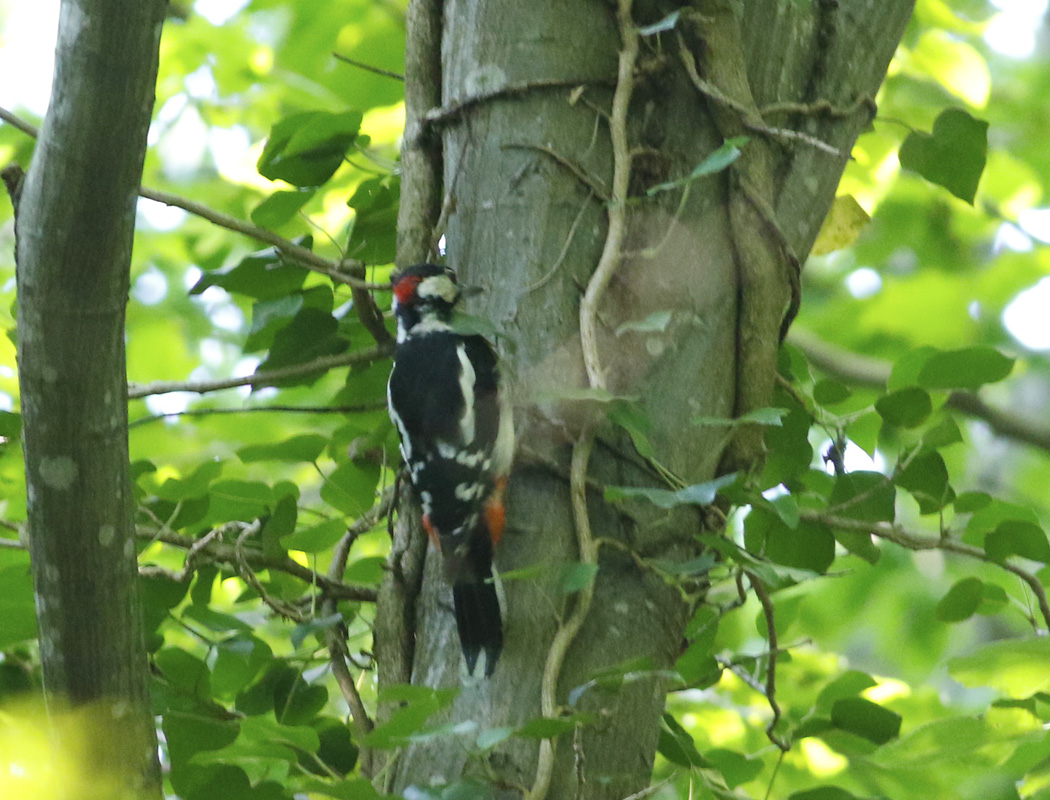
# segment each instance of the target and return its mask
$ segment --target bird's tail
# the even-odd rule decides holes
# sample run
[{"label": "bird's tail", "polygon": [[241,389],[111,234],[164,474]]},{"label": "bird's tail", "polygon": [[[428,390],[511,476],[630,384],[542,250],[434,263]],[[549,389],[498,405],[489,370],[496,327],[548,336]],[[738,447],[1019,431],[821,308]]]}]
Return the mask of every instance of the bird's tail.
[{"label": "bird's tail", "polygon": [[492,543],[483,523],[470,539],[467,552],[462,559],[451,559],[459,562],[450,572],[457,629],[468,673],[472,677],[491,676],[503,646],[501,604],[492,565]]}]

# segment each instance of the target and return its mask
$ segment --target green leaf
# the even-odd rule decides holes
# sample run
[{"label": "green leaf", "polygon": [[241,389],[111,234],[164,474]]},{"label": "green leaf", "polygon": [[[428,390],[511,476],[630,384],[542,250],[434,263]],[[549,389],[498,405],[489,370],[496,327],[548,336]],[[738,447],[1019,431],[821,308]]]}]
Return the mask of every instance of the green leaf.
[{"label": "green leaf", "polygon": [[225,480],[214,483],[210,491],[210,501],[207,518],[211,523],[218,523],[239,520],[252,520],[265,515],[275,503],[274,491],[262,481]]},{"label": "green leaf", "polygon": [[818,696],[814,707],[819,711],[829,712],[836,701],[850,697],[854,697],[866,690],[877,685],[875,680],[867,673],[856,670],[848,670],[825,686]]},{"label": "green leaf", "polygon": [[696,425],[732,427],[747,423],[776,427],[782,426],[782,419],[790,413],[788,409],[773,407],[769,407],[755,410],[736,418],[726,418],[705,416],[695,417],[691,420]]},{"label": "green leaf", "polygon": [[346,521],[340,518],[324,521],[297,531],[281,539],[281,544],[285,549],[309,553],[316,553],[325,551],[333,545],[346,533],[347,527]]},{"label": "green leaf", "polygon": [[658,21],[650,25],[645,26],[638,29],[638,34],[645,37],[659,33],[673,30],[677,24],[681,14],[681,10],[679,9],[670,13]]},{"label": "green leaf", "polygon": [[200,496],[206,493],[210,484],[219,476],[223,468],[223,462],[216,460],[205,462],[199,466],[186,478],[168,478],[156,491],[157,496],[165,500],[178,501]]},{"label": "green leaf", "polygon": [[832,706],[831,717],[833,724],[838,728],[860,736],[878,745],[884,744],[900,734],[901,716],[862,697],[847,697],[835,701]]},{"label": "green leaf", "polygon": [[966,389],[975,390],[983,385],[1000,381],[1007,377],[1013,369],[1014,359],[1007,357],[993,347],[981,345],[962,349],[937,352],[927,359],[919,372],[917,380],[920,385],[930,389]]},{"label": "green leaf", "polygon": [[931,514],[939,511],[954,499],[954,491],[950,486],[948,473],[943,459],[937,451],[930,451],[921,454],[913,459],[895,476],[895,483],[910,492],[918,503],[921,514]]},{"label": "green leaf", "polygon": [[266,228],[276,228],[288,222],[314,195],[314,189],[303,190],[303,189],[289,191],[285,190],[277,191],[263,201],[251,211],[250,216],[251,220],[255,225]]},{"label": "green leaf", "polygon": [[725,170],[740,157],[741,149],[748,141],[748,137],[734,137],[726,141],[696,166],[688,176],[677,180],[661,183],[651,187],[647,191],[647,196],[652,196],[661,192],[673,190],[686,185],[699,178]]},{"label": "green leaf", "polygon": [[932,403],[928,392],[921,388],[914,386],[892,392],[882,397],[875,403],[875,407],[879,414],[887,423],[905,428],[913,428],[922,424],[929,416],[932,411]]},{"label": "green leaf", "polygon": [[[199,295],[212,286],[217,286],[229,292],[265,301],[278,300],[301,288],[309,271],[302,267],[286,263],[278,251],[271,247],[246,256],[234,265],[224,269],[204,273],[190,291],[190,295]],[[309,249],[312,245],[312,237],[306,236],[292,241]]]},{"label": "green leaf", "polygon": [[366,556],[351,561],[344,572],[343,581],[349,583],[371,585],[379,585],[385,573],[386,558],[379,556]]},{"label": "green leaf", "polygon": [[822,523],[810,522],[801,522],[792,530],[776,515],[755,506],[745,519],[745,542],[750,552],[763,555],[777,564],[818,573],[824,573],[834,560],[835,552],[835,540],[829,528]]},{"label": "green leaf", "polygon": [[967,577],[956,582],[938,604],[936,608],[936,616],[938,620],[945,622],[959,622],[968,619],[978,610],[983,594],[983,584],[980,579],[973,577]]},{"label": "green leaf", "polygon": [[536,717],[530,720],[516,730],[515,735],[524,738],[547,739],[554,738],[575,729],[576,725],[589,724],[595,720],[594,714],[574,714],[554,718],[548,717]]},{"label": "green leaf", "polygon": [[705,768],[712,766],[697,750],[693,738],[677,721],[670,713],[663,713],[657,751],[666,759],[672,763],[688,768],[696,767]]},{"label": "green leaf", "polygon": [[931,134],[914,130],[907,136],[899,151],[899,160],[903,168],[918,173],[931,182],[946,188],[954,195],[972,205],[987,158],[987,122],[975,118],[962,109],[949,108],[940,113],[934,123]]},{"label": "green leaf", "polygon": [[599,571],[599,565],[576,562],[564,564],[559,587],[562,592],[566,594],[574,593],[582,590],[593,583]]},{"label": "green leaf", "polygon": [[17,413],[6,411],[0,411],[0,436],[9,439],[17,439],[21,433],[21,415]]},{"label": "green leaf", "polygon": [[724,776],[727,786],[731,789],[756,778],[761,772],[763,768],[763,762],[757,758],[750,758],[738,752],[719,748],[705,751],[704,756]]},{"label": "green leaf", "polygon": [[977,511],[987,506],[991,503],[992,499],[990,495],[984,492],[976,491],[970,491],[958,495],[953,504],[957,513],[968,513]]},{"label": "green leaf", "polygon": [[837,477],[828,502],[830,512],[837,516],[869,522],[893,521],[895,513],[895,490],[893,485],[885,476],[878,472],[857,470]]},{"label": "green leaf", "polygon": [[998,525],[995,530],[987,535],[984,545],[986,553],[993,559],[1001,561],[1011,555],[1018,555],[1029,559],[1050,564],[1050,543],[1041,527],[1033,523],[1021,520],[1005,520]]},{"label": "green leaf", "polygon": [[856,796],[842,788],[833,786],[811,789],[792,793],[787,800],[857,800]]},{"label": "green leaf", "polygon": [[[344,352],[349,346],[347,339],[340,333],[338,322],[331,313],[321,309],[303,307],[286,326],[276,332],[268,356],[258,367],[258,372],[304,363],[320,357],[334,355]],[[316,380],[317,374],[299,380],[300,383]]]},{"label": "green leaf", "polygon": [[269,443],[250,445],[237,450],[237,455],[243,463],[251,463],[261,461],[280,461],[292,463],[307,462],[315,462],[329,442],[327,438],[317,434],[302,434],[278,443]]},{"label": "green leaf", "polygon": [[321,498],[330,505],[344,513],[357,517],[373,506],[376,499],[375,491],[379,481],[381,470],[380,464],[362,460],[345,462],[337,467],[327,478],[321,488]]},{"label": "green leaf", "polygon": [[848,386],[838,381],[828,379],[824,379],[817,382],[813,390],[813,397],[814,401],[823,406],[833,405],[848,400],[852,393]]},{"label": "green leaf", "polygon": [[343,622],[343,617],[341,613],[337,612],[323,617],[317,617],[306,622],[296,625],[290,635],[290,640],[293,647],[298,650],[302,645],[308,636],[325,631]]},{"label": "green leaf", "polygon": [[980,647],[972,654],[952,659],[948,665],[949,673],[953,679],[970,688],[988,687],[1001,692],[1007,696],[1023,699],[1037,692],[1050,690],[1050,671],[1046,668],[1050,660],[1050,638],[1003,640],[989,643]]},{"label": "green leaf", "polygon": [[629,321],[622,324],[616,329],[615,334],[618,337],[628,332],[649,333],[655,333],[664,332],[670,323],[672,318],[672,312],[668,310],[653,312],[643,319]]},{"label": "green leaf", "polygon": [[680,505],[710,505],[714,500],[718,492],[736,481],[739,473],[733,473],[702,483],[689,486],[677,491],[655,488],[608,486],[605,490],[605,500],[612,502],[634,499],[645,499],[663,509],[670,509]]},{"label": "green leaf", "polygon": [[316,187],[327,181],[341,164],[347,151],[358,134],[362,115],[357,111],[336,112],[310,111],[290,115],[274,124],[257,165],[260,174],[272,180],[280,179],[298,187]]}]

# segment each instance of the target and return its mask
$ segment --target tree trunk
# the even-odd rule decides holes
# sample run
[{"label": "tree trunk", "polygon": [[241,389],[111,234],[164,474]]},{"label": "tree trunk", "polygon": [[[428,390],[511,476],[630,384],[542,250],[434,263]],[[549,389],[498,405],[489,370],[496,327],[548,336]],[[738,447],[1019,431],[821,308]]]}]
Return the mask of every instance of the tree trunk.
[{"label": "tree trunk", "polygon": [[89,762],[100,777],[118,782],[120,797],[161,796],[154,723],[148,695],[148,672],[136,584],[136,553],[128,460],[124,324],[136,203],[154,95],[160,33],[166,5],[162,0],[64,0],[61,8],[54,83],[49,107],[17,210],[18,343],[28,498],[28,524],[40,630],[40,647],[46,693],[52,709],[67,702],[91,715],[91,732]]},{"label": "tree trunk", "polygon": [[[694,426],[691,418],[735,416],[771,403],[780,333],[797,301],[797,263],[805,257],[827,212],[853,142],[871,121],[874,97],[911,12],[912,0],[730,3],[712,0],[683,11],[674,28],[641,37],[626,128],[632,152],[624,255],[599,306],[597,344],[606,384],[614,395],[635,398],[652,426],[648,436],[659,463],[689,484],[709,480],[722,463],[748,470],[761,458],[761,433],[747,432],[727,444],[725,428]],[[462,283],[486,289],[469,310],[496,325],[508,380],[516,387],[519,449],[508,502],[508,531],[496,557],[501,572],[549,563],[543,577],[506,582],[505,649],[493,678],[461,692],[447,719],[475,721],[481,729],[518,725],[540,714],[541,681],[551,640],[575,599],[560,588],[558,563],[579,559],[568,482],[571,444],[604,415],[602,403],[565,400],[567,394],[588,386],[580,345],[580,301],[606,241],[614,158],[609,121],[622,41],[614,5],[570,0],[447,0],[443,20],[442,112],[431,116],[431,125],[443,129],[448,256]],[[617,507],[603,501],[601,485],[659,485],[652,466],[637,454],[627,435],[599,426],[589,471],[588,513],[595,537],[615,542],[602,547],[593,605],[558,677],[557,703],[567,710],[596,713],[596,720],[560,737],[548,797],[623,798],[649,782],[667,685],[658,673],[673,666],[690,612],[679,593],[631,557],[690,558],[702,523],[696,511],[667,514],[640,504]],[[468,756],[473,743],[446,736],[408,747],[397,762],[393,789],[494,772],[508,798],[535,784],[537,740],[511,737],[486,754],[487,766]],[[412,681],[431,687],[457,686],[459,657],[446,587],[430,553],[416,610]],[[653,186],[683,179],[728,137],[750,137],[733,169],[695,180],[687,187],[646,195]],[[633,660],[654,672],[615,691],[595,688],[573,694],[598,670]],[[638,0],[632,14],[638,27],[656,23],[677,6]],[[762,106],[787,102],[809,105],[762,114]],[[667,320],[639,331],[620,326],[649,319]]]}]

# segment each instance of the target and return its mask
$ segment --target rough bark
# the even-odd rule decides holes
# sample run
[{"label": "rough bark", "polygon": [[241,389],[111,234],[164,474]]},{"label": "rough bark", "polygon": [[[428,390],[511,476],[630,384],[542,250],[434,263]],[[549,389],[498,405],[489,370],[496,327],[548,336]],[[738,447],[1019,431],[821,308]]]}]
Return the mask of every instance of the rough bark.
[{"label": "rough bark", "polygon": [[[691,425],[692,416],[729,416],[770,402],[780,327],[792,299],[789,253],[804,259],[832,199],[851,144],[869,123],[873,98],[910,14],[911,0],[796,3],[756,0],[742,4],[703,1],[674,31],[642,39],[627,134],[634,147],[626,254],[599,308],[599,349],[611,392],[636,398],[653,424],[649,437],[661,463],[690,484],[712,478],[726,447],[723,430]],[[450,0],[444,5],[442,112],[430,116],[445,133],[445,187],[452,195],[447,251],[463,282],[486,289],[470,310],[498,327],[505,370],[517,389],[519,454],[508,500],[509,528],[496,558],[501,571],[577,559],[568,481],[570,445],[581,429],[604,416],[597,404],[557,400],[587,384],[579,343],[579,301],[604,244],[612,158],[607,118],[621,39],[611,4],[574,0]],[[656,670],[669,668],[678,653],[689,610],[676,592],[616,547],[604,546],[591,614],[571,649],[559,682],[560,705],[598,669],[642,657]],[[648,782],[667,686],[654,677],[611,691],[589,690],[575,709],[598,713],[599,722],[560,738],[549,798],[623,798]],[[506,646],[493,678],[462,691],[447,718],[474,721],[482,728],[517,725],[537,715],[545,657],[555,631],[573,603],[557,586],[557,568],[543,578],[507,582]],[[538,749],[535,740],[511,738],[480,759],[470,757],[471,740],[449,736],[410,747],[401,754],[391,781],[395,790],[467,774],[495,775],[504,797],[518,797],[533,783]],[[596,489],[587,496],[593,533],[645,556],[680,557],[692,552],[700,521],[695,513],[657,514],[645,506],[612,507]],[[459,657],[445,586],[433,558],[428,556],[415,622],[412,681],[434,688],[459,685]],[[702,88],[709,84],[748,106],[754,125],[740,127],[755,142],[749,163],[693,183],[683,203],[681,190],[646,197],[646,188],[687,175],[747,116]],[[593,486],[657,484],[652,468],[609,426],[599,430],[589,473]],[[832,156],[797,139],[756,131],[754,126],[798,129],[842,151]],[[670,310],[670,321],[663,331],[619,332],[621,324]],[[633,16],[640,25],[655,22],[676,6],[638,0]],[[756,312],[746,286],[748,269],[773,281]],[[760,110],[774,101],[810,104],[768,117]],[[718,14],[731,29],[728,39],[709,25]]]},{"label": "rough bark", "polygon": [[18,343],[28,498],[28,524],[40,630],[40,647],[46,693],[51,707],[66,703],[92,710],[92,732],[90,757],[99,775],[116,782],[115,797],[161,796],[155,729],[148,696],[149,679],[136,585],[136,556],[128,465],[124,326],[135,209],[153,101],[160,33],[166,4],[163,0],[64,0],[61,7],[55,75],[50,104],[17,210]]}]

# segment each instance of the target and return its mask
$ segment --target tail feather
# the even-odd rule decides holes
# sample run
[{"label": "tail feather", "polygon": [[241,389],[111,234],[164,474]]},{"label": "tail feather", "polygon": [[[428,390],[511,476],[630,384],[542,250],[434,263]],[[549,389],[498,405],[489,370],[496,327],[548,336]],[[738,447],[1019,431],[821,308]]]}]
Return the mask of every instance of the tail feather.
[{"label": "tail feather", "polygon": [[480,672],[486,677],[491,675],[501,652],[503,643],[501,608],[496,588],[491,579],[487,581],[461,581],[453,585],[453,597],[458,634],[468,673],[473,676]]}]

